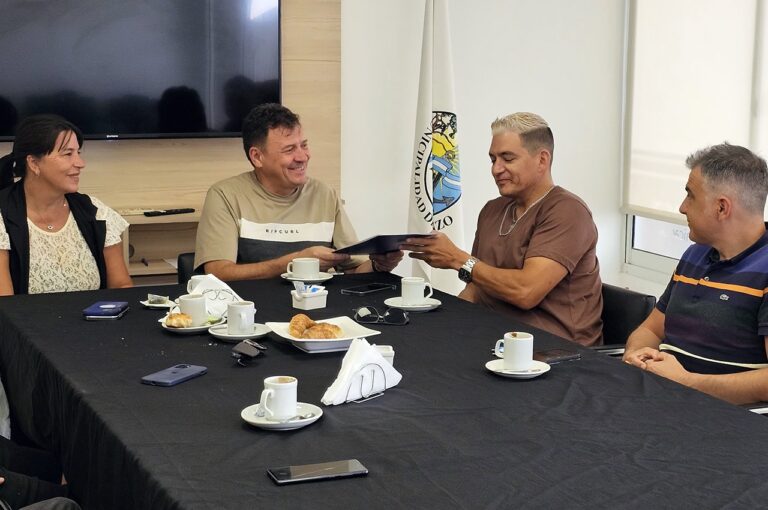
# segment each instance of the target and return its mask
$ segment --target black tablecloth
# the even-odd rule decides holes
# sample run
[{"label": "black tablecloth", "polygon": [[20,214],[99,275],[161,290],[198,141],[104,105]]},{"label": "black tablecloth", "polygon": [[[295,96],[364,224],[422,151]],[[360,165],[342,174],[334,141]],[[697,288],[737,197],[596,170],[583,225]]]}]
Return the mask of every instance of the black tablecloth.
[{"label": "black tablecloth", "polygon": [[[525,380],[504,379],[484,369],[494,342],[510,329],[534,332],[536,349],[567,346],[565,341],[439,292],[443,306],[428,313],[412,314],[408,326],[374,326],[383,333],[369,341],[395,347],[394,366],[404,375],[400,385],[366,403],[324,407],[324,416],[311,426],[292,432],[272,432],[253,428],[240,419],[240,410],[257,402],[266,376],[291,374],[299,379],[299,401],[317,404],[339,370],[343,353],[307,354],[270,336],[262,340],[270,349],[249,368],[234,365],[229,346],[207,335],[181,336],[164,332],[157,320],[163,313],[140,308],[148,291],[176,296],[184,292],[181,286],[0,298],[0,368],[19,433],[60,454],[74,494],[88,508],[433,508],[722,507],[759,507],[768,501],[767,463],[762,444],[768,444],[767,419],[626,365],[616,359],[583,349],[581,360],[558,364],[540,378]],[[278,487],[266,476],[266,467],[320,462],[357,457],[371,471],[367,477]],[[257,303],[257,321],[288,321],[294,313],[286,281],[233,282],[235,291]],[[363,297],[340,295],[341,287],[393,277],[374,274],[338,277],[328,282],[328,308],[307,313],[317,319],[343,315],[364,304],[380,307],[396,290]],[[142,376],[180,362],[208,366],[208,374],[168,389],[139,384]],[[85,322],[80,311],[95,300],[128,300],[133,308],[119,321]]]}]

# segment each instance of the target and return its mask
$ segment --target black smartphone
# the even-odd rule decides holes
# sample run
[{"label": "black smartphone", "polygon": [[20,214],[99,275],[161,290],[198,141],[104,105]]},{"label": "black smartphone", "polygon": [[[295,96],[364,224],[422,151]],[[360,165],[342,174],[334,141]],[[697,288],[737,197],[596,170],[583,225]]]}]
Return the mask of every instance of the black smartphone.
[{"label": "black smartphone", "polygon": [[187,364],[180,364],[142,377],[141,382],[145,384],[160,386],[173,386],[188,380],[202,375],[207,372],[207,367]]},{"label": "black smartphone", "polygon": [[384,290],[394,290],[398,287],[394,284],[378,283],[371,283],[369,284],[355,286],[347,288],[341,289],[341,293],[347,295],[357,295],[362,296]]},{"label": "black smartphone", "polygon": [[114,301],[100,301],[91,305],[83,310],[83,315],[86,320],[113,320],[121,318],[128,310],[129,306],[128,302]]},{"label": "black smartphone", "polygon": [[580,359],[581,355],[575,351],[564,349],[549,349],[551,350],[538,351],[534,352],[533,357],[534,360],[541,361],[549,364],[553,364],[565,361],[568,361]]},{"label": "black smartphone", "polygon": [[368,474],[368,470],[356,459],[345,460],[314,464],[285,466],[284,467],[270,468],[266,471],[277,485],[337,478],[359,476],[364,476]]}]

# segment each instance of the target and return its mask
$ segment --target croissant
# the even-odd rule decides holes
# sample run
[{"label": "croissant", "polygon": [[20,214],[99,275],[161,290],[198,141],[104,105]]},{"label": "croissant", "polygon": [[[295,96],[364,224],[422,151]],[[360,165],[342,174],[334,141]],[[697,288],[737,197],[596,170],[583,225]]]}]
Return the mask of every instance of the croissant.
[{"label": "croissant", "polygon": [[336,325],[328,323],[314,323],[316,324],[308,328],[302,333],[301,338],[310,339],[331,339],[338,338],[341,333],[341,328]]},{"label": "croissant", "polygon": [[296,314],[291,320],[289,324],[289,332],[293,337],[297,338],[301,338],[305,330],[317,324],[305,314]]},{"label": "croissant", "polygon": [[188,315],[184,313],[171,313],[166,317],[165,324],[167,327],[174,328],[186,328],[192,326],[192,318]]}]

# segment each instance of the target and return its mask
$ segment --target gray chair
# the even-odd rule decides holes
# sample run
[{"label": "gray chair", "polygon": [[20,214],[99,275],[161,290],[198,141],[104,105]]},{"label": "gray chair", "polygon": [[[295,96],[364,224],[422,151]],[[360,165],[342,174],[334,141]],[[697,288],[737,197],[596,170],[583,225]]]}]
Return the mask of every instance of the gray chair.
[{"label": "gray chair", "polygon": [[177,256],[177,268],[178,284],[186,284],[193,274],[204,274],[204,271],[195,271],[194,264],[195,252],[191,252],[187,253],[182,253]]},{"label": "gray chair", "polygon": [[603,345],[593,347],[597,351],[614,356],[621,356],[624,352],[624,347],[629,336],[650,314],[656,303],[656,297],[603,283],[602,287],[603,309],[601,317],[603,322]]}]

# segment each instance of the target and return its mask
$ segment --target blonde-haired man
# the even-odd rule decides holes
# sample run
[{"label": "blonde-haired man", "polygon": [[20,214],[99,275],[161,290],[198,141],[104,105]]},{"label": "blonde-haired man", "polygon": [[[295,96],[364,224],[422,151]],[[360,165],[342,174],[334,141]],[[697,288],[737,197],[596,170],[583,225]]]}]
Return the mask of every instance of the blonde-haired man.
[{"label": "blonde-haired man", "polygon": [[601,284],[596,254],[597,230],[588,207],[577,196],[554,184],[551,173],[554,142],[552,132],[545,120],[534,113],[514,113],[492,122],[492,140],[489,152],[492,165],[491,171],[501,196],[488,202],[480,212],[471,255],[461,250],[442,234],[423,239],[410,239],[401,248],[413,251],[409,255],[438,268],[453,268],[467,285],[459,296],[470,301],[480,303],[532,325],[585,345],[600,343],[602,326],[600,317],[602,310]]}]

